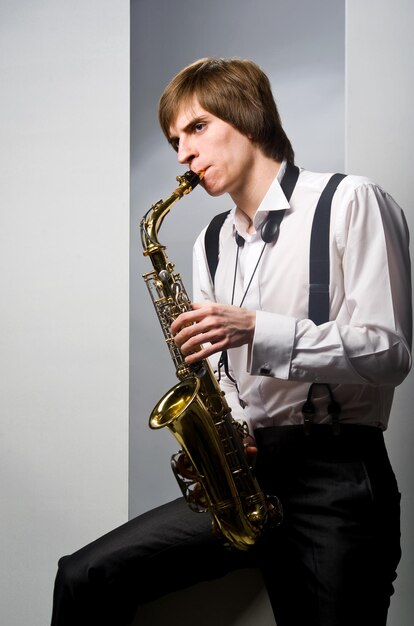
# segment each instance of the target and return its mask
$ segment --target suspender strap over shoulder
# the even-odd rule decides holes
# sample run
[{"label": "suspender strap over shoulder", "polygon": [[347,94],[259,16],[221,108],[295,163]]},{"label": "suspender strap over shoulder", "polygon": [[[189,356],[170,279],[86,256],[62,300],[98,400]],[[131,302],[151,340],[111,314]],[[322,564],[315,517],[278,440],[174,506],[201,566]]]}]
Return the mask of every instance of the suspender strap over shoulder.
[{"label": "suspender strap over shoulder", "polygon": [[344,174],[334,174],[330,179],[323,191],[318,202],[315,212],[312,228],[310,248],[310,256],[309,267],[310,271],[309,282],[309,297],[308,316],[315,324],[319,325],[329,321],[329,291],[330,269],[329,246],[330,216],[332,199],[338,185],[342,181],[345,176]]},{"label": "suspender strap over shoulder", "polygon": [[[321,195],[315,210],[311,234],[309,267],[310,273],[308,316],[315,324],[319,325],[329,321],[329,314],[330,296],[329,292],[330,272],[329,237],[332,199],[337,187],[346,175],[337,173],[331,177]],[[310,434],[315,411],[315,407],[312,398],[314,388],[316,383],[310,385],[306,402],[302,405],[302,412],[304,420],[304,430],[306,436]],[[339,416],[341,409],[340,405],[336,402],[329,384],[325,384],[330,396],[330,401],[327,407],[327,411],[332,421],[332,431],[334,435],[339,435]]]},{"label": "suspender strap over shoulder", "polygon": [[291,196],[296,185],[299,175],[300,171],[298,167],[288,161],[286,164],[286,169],[281,182],[281,187],[288,201],[290,201]]},{"label": "suspender strap over shoulder", "polygon": [[230,212],[231,211],[226,211],[215,216],[209,224],[205,233],[205,247],[208,265],[213,284],[219,258],[219,234],[223,224]]}]

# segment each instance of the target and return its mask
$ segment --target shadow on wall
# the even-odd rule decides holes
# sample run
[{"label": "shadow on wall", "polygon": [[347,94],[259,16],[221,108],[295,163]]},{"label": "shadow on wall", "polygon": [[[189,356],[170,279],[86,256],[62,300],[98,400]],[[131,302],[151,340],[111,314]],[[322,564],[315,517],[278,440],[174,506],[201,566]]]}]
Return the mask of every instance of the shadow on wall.
[{"label": "shadow on wall", "polygon": [[198,584],[193,587],[174,593],[140,607],[131,626],[212,626],[226,626],[230,625],[235,626],[271,626],[275,625],[273,614],[260,571],[256,569],[248,569],[230,573],[223,578]]}]

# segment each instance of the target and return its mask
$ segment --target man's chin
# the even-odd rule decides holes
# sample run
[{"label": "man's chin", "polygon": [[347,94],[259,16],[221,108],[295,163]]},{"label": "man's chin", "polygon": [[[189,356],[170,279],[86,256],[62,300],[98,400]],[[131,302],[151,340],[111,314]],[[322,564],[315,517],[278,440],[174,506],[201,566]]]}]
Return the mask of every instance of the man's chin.
[{"label": "man's chin", "polygon": [[200,184],[210,197],[218,197],[225,194],[227,192],[221,188],[208,183],[207,181],[203,180],[200,183]]},{"label": "man's chin", "polygon": [[208,188],[203,186],[208,195],[212,197],[218,197],[224,195],[226,192],[222,190],[217,190]]}]

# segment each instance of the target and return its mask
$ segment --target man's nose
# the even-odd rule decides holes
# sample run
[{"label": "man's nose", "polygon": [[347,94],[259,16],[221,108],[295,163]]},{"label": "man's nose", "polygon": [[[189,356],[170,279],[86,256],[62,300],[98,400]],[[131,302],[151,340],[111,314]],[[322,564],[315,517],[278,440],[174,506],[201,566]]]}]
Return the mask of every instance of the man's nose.
[{"label": "man's nose", "polygon": [[180,164],[191,164],[192,160],[196,157],[196,151],[194,146],[190,138],[183,137],[185,138],[180,138],[178,149],[178,160]]}]

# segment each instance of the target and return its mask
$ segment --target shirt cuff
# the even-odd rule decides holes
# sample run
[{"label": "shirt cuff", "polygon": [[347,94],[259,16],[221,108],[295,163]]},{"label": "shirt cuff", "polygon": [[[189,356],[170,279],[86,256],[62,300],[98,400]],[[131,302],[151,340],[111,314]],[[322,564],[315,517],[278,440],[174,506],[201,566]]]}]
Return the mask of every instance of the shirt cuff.
[{"label": "shirt cuff", "polygon": [[291,360],[294,343],[296,324],[295,318],[262,311],[256,311],[256,324],[254,337],[248,365],[248,372],[253,375],[268,376],[285,380],[289,379]]}]

